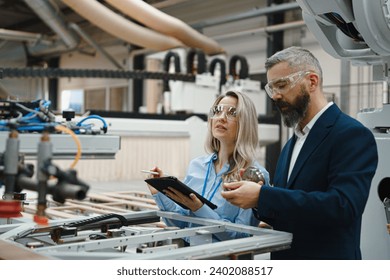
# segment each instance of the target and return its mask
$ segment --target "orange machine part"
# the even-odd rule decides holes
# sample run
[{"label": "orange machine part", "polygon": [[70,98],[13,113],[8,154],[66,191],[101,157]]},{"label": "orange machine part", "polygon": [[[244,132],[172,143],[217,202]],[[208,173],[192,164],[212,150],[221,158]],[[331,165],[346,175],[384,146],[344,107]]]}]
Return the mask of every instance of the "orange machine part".
[{"label": "orange machine part", "polygon": [[9,218],[22,217],[21,210],[22,212],[22,202],[17,200],[3,200],[1,201],[0,202],[0,218]]}]

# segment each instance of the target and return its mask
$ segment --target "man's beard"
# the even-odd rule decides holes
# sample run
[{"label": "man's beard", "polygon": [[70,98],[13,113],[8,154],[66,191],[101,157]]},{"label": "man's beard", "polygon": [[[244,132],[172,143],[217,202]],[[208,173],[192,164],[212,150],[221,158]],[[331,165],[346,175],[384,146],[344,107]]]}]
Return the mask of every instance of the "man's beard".
[{"label": "man's beard", "polygon": [[275,101],[274,102],[281,114],[283,119],[284,124],[288,127],[293,127],[297,124],[305,117],[310,101],[310,96],[306,90],[302,87],[300,92],[295,101],[293,105],[287,102],[279,100]]}]

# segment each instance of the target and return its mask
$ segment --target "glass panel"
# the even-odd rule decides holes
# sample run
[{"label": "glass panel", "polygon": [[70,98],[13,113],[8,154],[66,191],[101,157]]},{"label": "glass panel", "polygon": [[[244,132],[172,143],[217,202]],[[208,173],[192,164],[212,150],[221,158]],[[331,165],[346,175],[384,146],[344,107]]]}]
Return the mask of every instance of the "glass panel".
[{"label": "glass panel", "polygon": [[109,110],[112,111],[127,111],[127,97],[126,99],[127,93],[127,87],[115,87],[117,88],[112,88],[110,89]]},{"label": "glass panel", "polygon": [[85,90],[85,110],[106,110],[106,105],[105,92],[106,92],[104,88],[99,89]]},{"label": "glass panel", "polygon": [[65,90],[61,92],[61,111],[69,109],[74,109],[75,113],[80,114],[84,109],[84,91],[81,89],[77,89],[75,90]]}]

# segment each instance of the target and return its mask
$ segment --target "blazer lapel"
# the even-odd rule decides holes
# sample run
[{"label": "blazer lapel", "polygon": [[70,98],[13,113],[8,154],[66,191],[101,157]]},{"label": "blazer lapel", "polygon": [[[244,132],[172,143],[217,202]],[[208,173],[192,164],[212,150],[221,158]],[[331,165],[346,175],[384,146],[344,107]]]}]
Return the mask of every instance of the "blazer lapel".
[{"label": "blazer lapel", "polygon": [[286,161],[284,165],[283,172],[283,182],[285,186],[287,183],[288,176],[290,163],[292,154],[293,152],[294,147],[296,142],[297,136],[296,137],[295,133],[289,142],[290,145],[286,148],[288,148],[287,151],[288,151]]},{"label": "blazer lapel", "polygon": [[339,109],[336,105],[333,105],[324,112],[316,122],[310,131],[304,144],[299,154],[289,179],[287,183],[287,188],[291,188],[294,181],[297,176],[309,157],[317,148],[324,140],[324,139],[328,134],[333,126],[341,111]]},{"label": "blazer lapel", "polygon": [[275,185],[282,187],[282,186],[286,186],[287,182],[288,172],[289,168],[289,164],[294,146],[296,141],[296,137],[295,135],[289,139],[285,145],[280,156],[278,160],[276,171],[275,173],[274,184]]}]

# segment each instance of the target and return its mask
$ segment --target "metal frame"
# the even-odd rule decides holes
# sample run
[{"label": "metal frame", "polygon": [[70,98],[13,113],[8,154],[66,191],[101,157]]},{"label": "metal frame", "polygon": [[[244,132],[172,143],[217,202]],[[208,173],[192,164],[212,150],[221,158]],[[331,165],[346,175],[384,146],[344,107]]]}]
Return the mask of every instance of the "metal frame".
[{"label": "metal frame", "polygon": [[[31,235],[28,241],[46,243],[43,247],[31,249],[34,253],[42,256],[42,258],[76,260],[98,259],[105,260],[134,259],[215,259],[233,259],[243,254],[247,256],[289,248],[293,236],[289,233],[213,220],[184,216],[175,213],[149,210],[148,211],[130,212],[122,215],[127,218],[153,219],[157,217],[166,218],[195,223],[200,226],[195,228],[174,229],[157,227],[153,227],[153,223],[134,226],[128,226],[120,228],[122,234],[118,237],[96,240],[88,240],[82,238],[96,231],[87,230],[79,233],[77,237],[70,238],[63,244],[57,244],[51,241],[48,232]],[[27,248],[22,243],[17,241],[19,236],[27,230],[38,227],[33,223],[14,219],[15,224],[0,225],[0,240],[11,243],[20,248]],[[250,234],[250,237],[212,243],[211,234],[231,230]],[[174,241],[184,237],[197,238],[197,246],[181,247],[175,246]],[[153,247],[143,253],[136,252],[144,244],[152,243],[156,244],[160,242],[164,245]],[[50,221],[50,226],[62,225],[69,222],[81,220],[79,219]]]},{"label": "metal frame", "polygon": [[[103,159],[114,159],[116,154],[120,149],[121,137],[116,135],[77,135],[78,138],[82,146],[82,158]],[[77,148],[70,135],[60,134],[50,134],[50,140],[53,144],[53,158],[60,159],[73,159],[76,153]],[[18,136],[20,140],[20,152],[24,154],[26,158],[36,158],[37,155],[38,145],[42,136],[40,133],[35,134],[33,133],[28,133],[24,134],[20,133]],[[6,141],[10,132],[0,132],[0,150],[3,151],[6,147]]]}]

